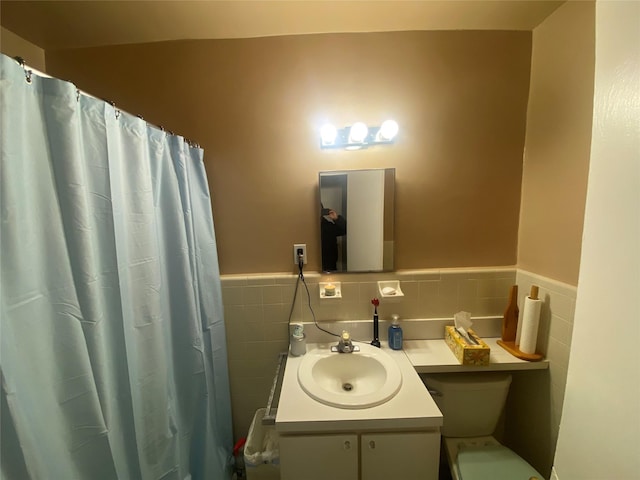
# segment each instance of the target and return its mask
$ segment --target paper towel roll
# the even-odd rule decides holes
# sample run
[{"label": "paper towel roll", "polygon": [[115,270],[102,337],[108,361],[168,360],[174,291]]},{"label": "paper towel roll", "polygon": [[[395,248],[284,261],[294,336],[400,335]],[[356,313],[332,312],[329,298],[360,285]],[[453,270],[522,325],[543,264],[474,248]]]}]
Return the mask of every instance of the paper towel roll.
[{"label": "paper towel roll", "polygon": [[524,307],[524,311],[522,317],[519,350],[524,353],[530,354],[534,354],[536,349],[537,338],[541,306],[542,302],[540,299],[533,299],[529,297],[526,297]]}]

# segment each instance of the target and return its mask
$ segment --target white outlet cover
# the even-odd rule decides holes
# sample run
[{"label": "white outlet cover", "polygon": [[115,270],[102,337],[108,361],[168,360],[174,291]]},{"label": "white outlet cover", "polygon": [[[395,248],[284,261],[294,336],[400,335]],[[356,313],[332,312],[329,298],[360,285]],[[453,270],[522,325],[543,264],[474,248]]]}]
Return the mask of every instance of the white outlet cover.
[{"label": "white outlet cover", "polygon": [[306,244],[294,244],[293,249],[293,254],[294,264],[298,265],[298,256],[297,252],[299,248],[303,250],[303,263],[307,265],[307,257]]}]

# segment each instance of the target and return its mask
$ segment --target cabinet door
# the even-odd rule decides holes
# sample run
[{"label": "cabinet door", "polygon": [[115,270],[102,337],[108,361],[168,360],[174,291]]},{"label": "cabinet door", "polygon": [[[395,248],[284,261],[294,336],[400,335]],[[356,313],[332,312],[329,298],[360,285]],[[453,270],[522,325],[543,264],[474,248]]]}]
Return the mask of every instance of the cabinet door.
[{"label": "cabinet door", "polygon": [[362,480],[387,480],[397,478],[414,478],[423,480],[437,480],[439,467],[440,432],[417,432],[415,433],[393,433],[363,434],[361,438]]},{"label": "cabinet door", "polygon": [[342,434],[340,435],[293,436],[281,436],[279,440],[280,449],[281,480],[358,480],[358,437],[354,434]]}]

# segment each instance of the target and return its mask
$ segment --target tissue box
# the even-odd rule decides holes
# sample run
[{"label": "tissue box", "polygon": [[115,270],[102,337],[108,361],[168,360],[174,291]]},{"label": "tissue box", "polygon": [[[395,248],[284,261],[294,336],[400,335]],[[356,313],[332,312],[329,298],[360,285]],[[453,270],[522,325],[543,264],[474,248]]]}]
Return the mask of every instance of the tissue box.
[{"label": "tissue box", "polygon": [[469,345],[467,341],[457,332],[454,326],[445,326],[445,341],[455,356],[462,365],[483,366],[490,364],[490,347],[486,344],[469,328],[468,332],[469,335],[478,341],[479,345]]}]

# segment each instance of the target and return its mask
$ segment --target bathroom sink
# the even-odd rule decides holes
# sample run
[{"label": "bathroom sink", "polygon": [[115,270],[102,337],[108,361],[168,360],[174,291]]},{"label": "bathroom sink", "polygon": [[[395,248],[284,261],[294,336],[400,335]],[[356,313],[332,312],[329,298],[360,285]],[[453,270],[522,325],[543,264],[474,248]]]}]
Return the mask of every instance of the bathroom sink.
[{"label": "bathroom sink", "polygon": [[357,343],[361,351],[352,353],[335,353],[327,349],[315,349],[308,352],[303,358],[298,369],[298,380],[301,387],[309,396],[322,403],[335,407],[349,409],[358,409],[367,408],[382,404],[394,397],[402,385],[402,375],[400,369],[393,358],[385,351],[367,344]]}]

